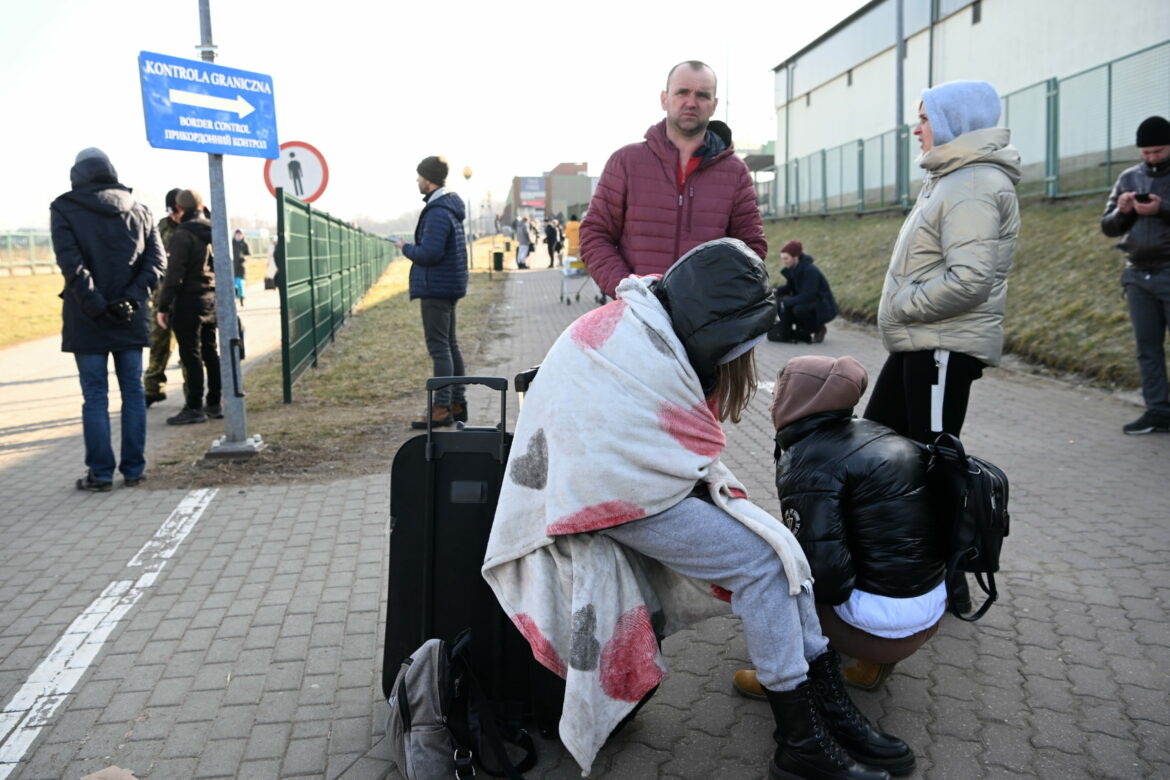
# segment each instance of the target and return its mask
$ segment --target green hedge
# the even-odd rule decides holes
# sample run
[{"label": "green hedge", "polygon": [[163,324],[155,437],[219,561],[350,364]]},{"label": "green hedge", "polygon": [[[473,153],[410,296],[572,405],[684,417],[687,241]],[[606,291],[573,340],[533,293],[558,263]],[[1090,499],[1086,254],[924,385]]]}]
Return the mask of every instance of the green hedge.
[{"label": "green hedge", "polygon": [[[1132,334],[1119,280],[1125,257],[1112,247],[1116,241],[1103,235],[1098,224],[1105,200],[1101,197],[1057,201],[1026,201],[1021,204],[1021,233],[1009,284],[1004,347],[1016,355],[1060,372],[1071,372],[1099,382],[1131,390],[1140,386]],[[780,279],[779,248],[790,239],[798,239],[828,277],[843,314],[853,320],[874,323],[889,256],[904,216],[899,212],[860,216],[850,215],[773,220],[764,225],[770,247],[768,265],[772,279]]]}]

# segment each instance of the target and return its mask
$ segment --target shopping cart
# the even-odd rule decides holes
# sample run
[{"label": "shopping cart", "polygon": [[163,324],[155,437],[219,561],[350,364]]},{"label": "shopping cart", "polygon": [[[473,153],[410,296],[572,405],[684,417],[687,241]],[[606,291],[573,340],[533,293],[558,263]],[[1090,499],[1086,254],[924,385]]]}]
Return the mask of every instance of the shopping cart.
[{"label": "shopping cart", "polygon": [[[561,281],[560,300],[567,304],[580,300],[581,290],[592,281],[584,262],[578,257],[570,255],[565,255],[563,260]],[[570,292],[571,287],[580,280],[575,290]]]}]

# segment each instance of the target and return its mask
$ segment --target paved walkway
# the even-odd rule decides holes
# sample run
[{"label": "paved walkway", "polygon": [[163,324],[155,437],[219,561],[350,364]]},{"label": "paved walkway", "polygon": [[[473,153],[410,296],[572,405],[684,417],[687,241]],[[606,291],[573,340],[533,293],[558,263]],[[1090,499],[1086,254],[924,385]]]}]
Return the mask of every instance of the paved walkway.
[{"label": "paved walkway", "polygon": [[[76,778],[116,764],[141,778],[288,777],[397,778],[380,741],[386,708],[378,691],[387,553],[388,479],[384,474],[323,484],[205,491],[116,490],[106,495],[84,495],[71,487],[80,467],[79,395],[72,363],[50,340],[0,352],[0,750],[0,778]],[[1107,393],[998,369],[976,383],[964,441],[1011,475],[1013,526],[1004,554],[1000,603],[976,626],[946,618],[936,638],[897,669],[884,690],[855,696],[867,714],[911,743],[920,759],[916,778],[1170,778],[1170,489],[1170,436],[1124,437],[1119,428],[1139,413],[1131,403]],[[729,675],[747,662],[738,620],[721,617],[666,639],[671,672],[655,698],[598,757],[594,777],[760,778],[771,751],[768,706],[732,695]],[[507,304],[494,317],[500,337],[476,372],[508,376],[537,363],[561,330],[589,307],[590,286],[580,302],[562,303],[558,271],[508,273]],[[766,391],[743,424],[729,429],[728,463],[763,505],[776,512]],[[762,375],[769,380],[786,359],[799,353],[852,354],[874,374],[885,355],[870,331],[834,323],[825,344],[801,347],[764,343],[758,352]],[[559,746],[544,744],[535,778],[574,778],[580,771]],[[264,305],[245,311],[252,357],[263,351]],[[471,398],[473,421],[490,420],[499,410],[489,390],[474,389]],[[163,418],[171,401],[150,412],[150,441],[165,442]]]}]

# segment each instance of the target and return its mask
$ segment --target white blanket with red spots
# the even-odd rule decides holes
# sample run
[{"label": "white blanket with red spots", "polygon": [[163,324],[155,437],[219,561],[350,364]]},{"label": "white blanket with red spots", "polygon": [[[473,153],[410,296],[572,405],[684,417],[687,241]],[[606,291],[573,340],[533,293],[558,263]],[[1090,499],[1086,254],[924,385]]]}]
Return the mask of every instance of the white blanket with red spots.
[{"label": "white blanket with red spots", "polygon": [[810,577],[807,561],[792,534],[771,515],[747,501],[742,486],[719,459],[726,438],[663,308],[642,279],[630,278],[619,284],[617,300],[583,315],[561,334],[545,358],[520,415],[483,568],[483,575],[541,663],[566,679],[566,697],[559,730],[561,740],[586,773],[613,728],[666,673],[656,639],[727,609],[725,591],[680,575],[594,531],[662,512],[683,500],[700,480],[706,482],[716,503],[768,541],[782,560],[793,596]]}]

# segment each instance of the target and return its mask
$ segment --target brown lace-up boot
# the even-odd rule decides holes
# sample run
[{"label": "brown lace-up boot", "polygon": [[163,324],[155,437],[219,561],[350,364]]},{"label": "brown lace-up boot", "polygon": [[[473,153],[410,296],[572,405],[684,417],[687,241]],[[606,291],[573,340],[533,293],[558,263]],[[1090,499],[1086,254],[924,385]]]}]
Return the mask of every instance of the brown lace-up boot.
[{"label": "brown lace-up boot", "polygon": [[[451,407],[436,405],[432,407],[429,420],[431,428],[446,427],[453,425],[455,421]],[[417,430],[425,430],[428,426],[428,419],[425,417],[419,420],[412,421],[411,428]]]}]

